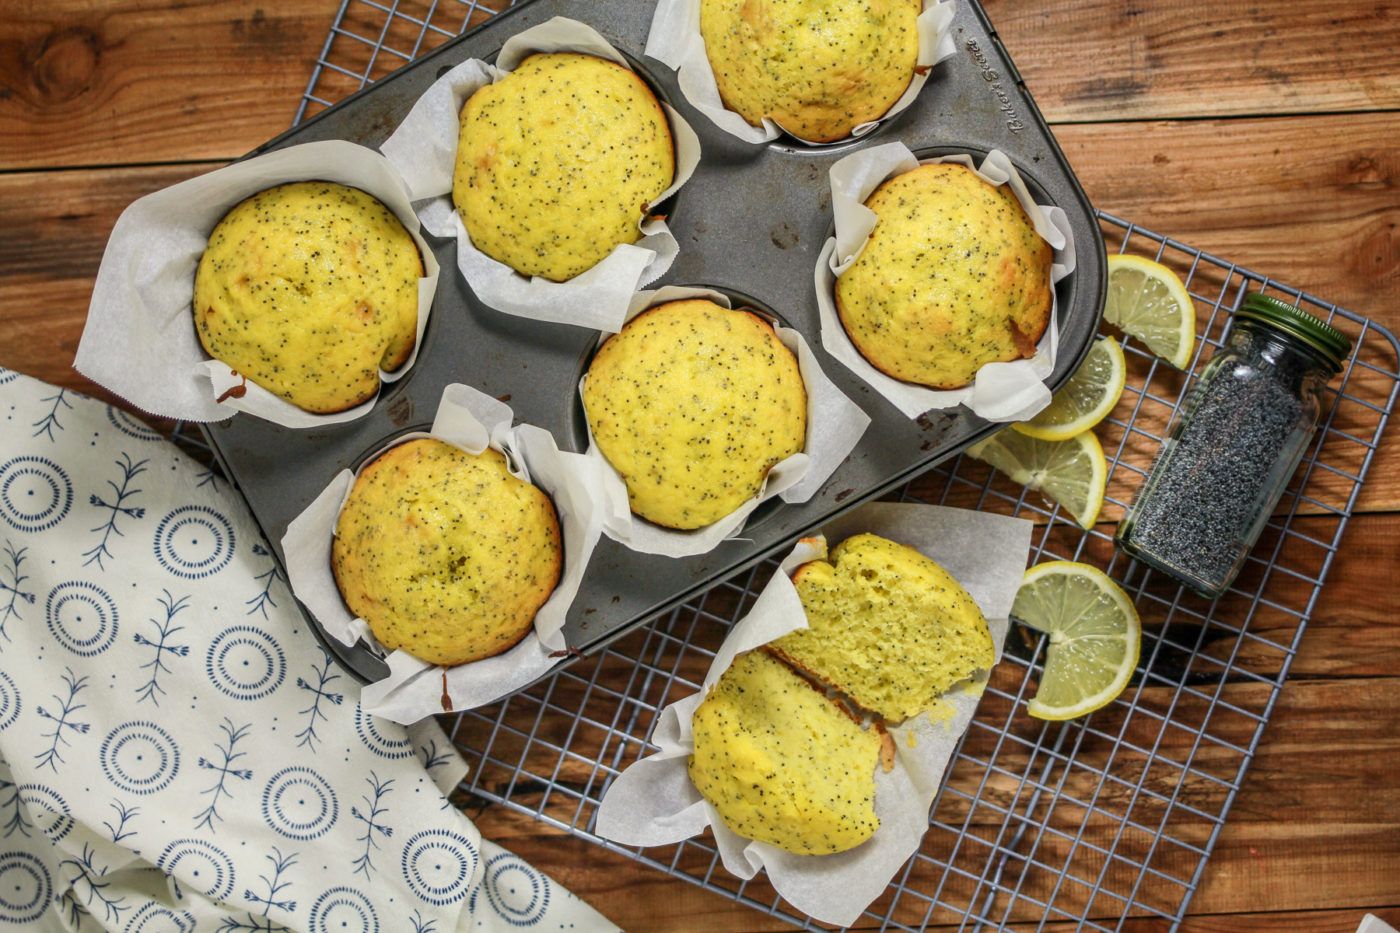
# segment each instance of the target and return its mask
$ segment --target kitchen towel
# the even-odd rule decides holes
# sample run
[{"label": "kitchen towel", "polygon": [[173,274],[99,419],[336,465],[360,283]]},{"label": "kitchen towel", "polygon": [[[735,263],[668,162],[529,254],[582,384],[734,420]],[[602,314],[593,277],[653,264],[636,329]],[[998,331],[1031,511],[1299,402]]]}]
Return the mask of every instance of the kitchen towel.
[{"label": "kitchen towel", "polygon": [[588,906],[522,860],[489,842],[445,797],[465,773],[465,765],[432,719],[408,730],[360,710],[358,685],[334,666],[295,608],[273,556],[235,493],[149,427],[120,410],[0,368],[0,904],[0,923],[42,930],[107,930],[125,933],[280,930],[345,933],[616,929]]}]

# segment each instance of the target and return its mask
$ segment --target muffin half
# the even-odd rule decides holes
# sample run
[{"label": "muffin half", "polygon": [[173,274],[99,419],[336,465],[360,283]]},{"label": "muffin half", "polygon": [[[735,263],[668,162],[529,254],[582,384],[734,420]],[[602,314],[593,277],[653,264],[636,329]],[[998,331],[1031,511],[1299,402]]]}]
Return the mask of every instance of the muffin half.
[{"label": "muffin half", "polygon": [[822,855],[845,851],[867,841],[880,825],[874,809],[875,771],[881,757],[881,737],[873,730],[863,729],[843,710],[792,670],[758,650],[739,655],[692,715],[694,750],[687,764],[691,780],[729,828],[743,837],[763,841],[795,854]]},{"label": "muffin half", "polygon": [[991,669],[995,651],[988,626],[976,602],[949,572],[913,548],[868,533],[841,541],[826,560],[805,563],[792,575],[809,627],[792,632],[766,646],[772,653],[846,694],[861,707],[895,724],[933,707],[941,696],[974,674]]}]

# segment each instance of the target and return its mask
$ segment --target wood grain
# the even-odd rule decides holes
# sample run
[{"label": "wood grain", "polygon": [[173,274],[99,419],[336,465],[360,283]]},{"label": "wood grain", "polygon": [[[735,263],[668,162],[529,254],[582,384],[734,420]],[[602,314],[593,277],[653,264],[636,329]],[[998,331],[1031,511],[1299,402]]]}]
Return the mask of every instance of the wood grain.
[{"label": "wood grain", "polygon": [[[1400,331],[1400,93],[1400,4],[1392,0],[1190,5],[1114,0],[983,1],[1096,205],[1345,305]],[[283,130],[292,117],[337,5],[329,0],[190,2],[186,0],[12,0],[0,33],[0,363],[68,387],[93,389],[70,368],[106,236],[121,209],[137,197],[223,163]],[[1368,907],[1400,927],[1400,719],[1400,621],[1392,609],[1400,523],[1400,455],[1393,439],[1383,445],[1331,574],[1200,887],[1183,930],[1351,933]],[[1239,754],[1214,740],[1248,746],[1256,720],[1191,695],[1177,700],[1174,718],[1208,734],[1189,772],[1148,765],[1140,753],[1113,746],[1112,735],[1184,760],[1197,738],[1160,722],[1176,691],[1156,681],[1142,688],[1134,716],[1107,709],[1080,735],[1082,761],[1112,767],[1108,782],[1081,768],[1066,774],[1049,825],[1073,833],[1085,819],[1073,801],[1097,797],[1105,809],[1199,842],[1200,825],[1176,820],[1163,798],[1212,811],[1237,778]],[[531,861],[630,930],[689,931],[776,930],[787,924],[497,805],[468,810],[484,833]],[[494,752],[561,779],[547,810],[566,822],[592,813],[569,797],[595,785],[604,732],[584,725],[565,760],[504,730]],[[1004,730],[1014,743],[997,758],[1014,775],[1030,767],[1023,740],[1047,729],[990,694],[966,748],[986,760]],[[1018,779],[994,774],[975,809],[955,793],[945,794],[936,817],[990,841],[1008,821],[997,809],[1025,805]],[[1251,670],[1272,674],[1286,657],[1267,643],[1216,632],[1186,669],[1206,698],[1219,686],[1207,675],[1232,653]],[[357,2],[330,58],[378,78],[397,64],[353,37],[384,29],[384,14]],[[611,722],[607,695],[561,677],[539,735],[561,744],[575,710]],[[1120,859],[1106,863],[1050,835],[1035,858],[1132,886],[1132,867]],[[1085,839],[1129,857],[1145,853],[1141,831],[1097,816],[1084,825]],[[1270,700],[1269,687],[1241,679],[1218,687],[1225,703],[1260,712]],[[1296,619],[1265,607],[1251,629],[1274,643],[1290,644]],[[1316,573],[1326,552],[1292,541],[1284,560],[1304,573]],[[1302,606],[1310,588],[1304,581],[1278,579],[1268,592],[1281,605]],[[1150,877],[1140,890],[1147,903],[1170,906],[1181,886]],[[328,71],[316,91],[331,100],[358,87],[359,77]],[[1155,867],[1187,874],[1195,858],[1185,850],[1159,852]],[[1295,527],[1329,541],[1336,520],[1310,515]],[[521,699],[507,725],[533,728],[539,707]],[[635,697],[653,706],[679,697],[656,681]],[[412,46],[416,27],[402,19],[388,26],[395,45]],[[1206,276],[1192,283],[1204,314],[1218,284]],[[499,764],[476,763],[501,792],[512,778]],[[641,746],[612,741],[606,760],[631,760]],[[963,766],[951,786],[972,794],[980,775]],[[1024,891],[1048,894],[1045,870],[1030,869]],[[1161,930],[1163,923],[1137,916],[1122,926],[1131,933]],[[1323,498],[1345,494],[1346,483],[1322,477],[1316,490]],[[902,902],[894,916],[917,924],[925,905]],[[937,910],[929,929],[956,929],[959,917]],[[1091,904],[1094,916],[1115,917],[1123,905],[1106,900]],[[467,727],[460,736],[470,756],[486,735]],[[1109,496],[1126,502],[1133,483],[1116,476]],[[977,875],[983,866],[975,852],[962,852],[958,864]],[[398,10],[421,16],[429,0],[400,0]],[[708,866],[687,850],[679,864],[702,875]],[[523,802],[538,801],[542,787],[516,782]],[[1152,452],[1129,439],[1128,461],[1139,462]],[[1362,455],[1354,445],[1337,453],[1353,469]],[[1371,401],[1383,381],[1350,387]],[[695,634],[712,648],[723,633],[716,627]],[[1172,374],[1159,372],[1159,395],[1173,394]],[[614,671],[600,681],[622,691],[627,677]],[[717,867],[712,880],[733,890],[738,883]],[[1168,250],[1163,260],[1184,271],[1183,256]],[[1035,914],[1021,902],[1010,913],[1019,921]],[[1165,421],[1147,402],[1144,425]],[[1069,892],[1065,904],[1087,902],[1087,891]],[[745,891],[772,899],[761,879]],[[1358,424],[1354,412],[1341,412],[1341,427]],[[947,842],[936,830],[929,851]]]},{"label": "wood grain", "polygon": [[157,0],[134,2],[13,0],[7,4],[0,61],[0,169],[232,158],[286,128],[294,113],[314,59],[332,21],[335,5],[318,0],[286,0],[273,4],[170,3]]},{"label": "wood grain", "polygon": [[1096,206],[1252,269],[1273,276],[1393,326],[1400,299],[1400,149],[1394,142],[1400,119],[1389,113],[1248,120],[1094,124],[1056,127],[1057,138]]},{"label": "wood grain", "polygon": [[1206,6],[1114,0],[1055,0],[1039,3],[987,0],[984,6],[1049,121],[1124,119],[1382,110],[1400,108],[1400,83],[1395,80],[1393,52],[1400,42],[1400,5],[1386,0],[1346,3],[1312,0],[1290,3],[1216,3]]},{"label": "wood grain", "polygon": [[111,401],[111,395],[71,369],[107,236],[124,207],[136,198],[208,170],[214,165],[198,164],[162,167],[101,169],[77,171],[0,174],[0,201],[6,204],[7,223],[0,225],[0,306],[0,365]]},{"label": "wood grain", "polygon": [[[324,41],[335,5],[319,0],[286,0],[277,4],[171,4],[162,0],[66,0],[62,3],[16,0],[7,6],[7,26],[0,48],[0,169],[233,158],[286,128]],[[985,6],[1050,122],[1400,109],[1400,83],[1395,80],[1393,52],[1400,42],[1400,6],[1387,0],[1345,4],[1316,0],[1290,4],[1213,4],[1207,16],[1191,5],[1098,0],[1028,3],[991,0]],[[381,77],[400,62],[388,54],[373,62],[367,45],[342,35],[331,58],[349,70]],[[386,18],[368,5],[355,4],[348,33],[376,38]],[[331,71],[318,93],[333,100],[360,86],[357,78]],[[401,17],[391,27],[394,45],[411,49],[421,30]],[[404,0],[397,8],[419,18],[430,8],[424,0]],[[444,38],[429,32],[419,47],[426,51]]]}]

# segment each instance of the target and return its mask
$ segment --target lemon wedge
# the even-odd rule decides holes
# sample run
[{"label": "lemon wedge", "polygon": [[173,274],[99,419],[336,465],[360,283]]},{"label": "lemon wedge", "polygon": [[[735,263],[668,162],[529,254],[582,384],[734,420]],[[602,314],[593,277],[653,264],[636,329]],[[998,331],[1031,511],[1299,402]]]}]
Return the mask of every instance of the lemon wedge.
[{"label": "lemon wedge", "polygon": [[967,454],[993,466],[1021,485],[1041,492],[1070,512],[1083,528],[1093,528],[1102,507],[1107,479],[1107,465],[1100,443],[1092,431],[1085,431],[1065,441],[1046,441],[1012,430],[1003,430],[969,447]]},{"label": "lemon wedge", "polygon": [[1181,369],[1188,369],[1194,353],[1196,317],[1194,304],[1183,283],[1172,270],[1156,262],[1137,255],[1115,254],[1108,257],[1108,282],[1104,313],[1104,319],[1143,343],[1149,350]]},{"label": "lemon wedge", "polygon": [[1140,656],[1141,627],[1138,615],[1130,599],[1117,584],[1095,566],[1067,561],[1041,563],[1027,570],[1013,604],[1012,616],[1031,628],[1048,636],[1049,643],[1040,684],[1027,709],[1033,717],[1048,720],[1064,720],[1080,717],[1111,703],[1126,688]]},{"label": "lemon wedge", "polygon": [[1095,342],[1077,369],[1053,397],[1049,405],[1030,420],[1011,425],[1018,431],[1035,438],[1052,441],[1067,440],[1095,426],[1113,410],[1123,393],[1126,379],[1126,364],[1121,347],[1113,337],[1104,337]]}]

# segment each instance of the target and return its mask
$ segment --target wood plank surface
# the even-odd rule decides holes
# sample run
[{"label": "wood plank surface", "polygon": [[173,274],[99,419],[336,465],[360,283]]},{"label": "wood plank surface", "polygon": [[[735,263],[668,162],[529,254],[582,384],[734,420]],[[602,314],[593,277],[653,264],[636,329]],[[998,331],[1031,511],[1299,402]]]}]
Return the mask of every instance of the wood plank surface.
[{"label": "wood plank surface", "polygon": [[1400,4],[1386,0],[1363,2],[1308,0],[1284,4],[1279,2],[1190,4],[1112,0],[1054,0],[1029,4],[1021,0],[985,0],[984,7],[1050,122],[1383,110],[1400,109],[1400,83],[1395,80],[1393,51],[1400,45]]},{"label": "wood plank surface", "polygon": [[285,129],[292,119],[315,58],[331,24],[336,5],[319,0],[283,0],[277,3],[213,3],[142,0],[136,2],[12,0],[6,4],[3,40],[0,44],[0,169],[232,158]]},{"label": "wood plank surface", "polygon": [[[1400,5],[1392,0],[1168,4],[1118,0],[983,0],[989,15],[1097,206],[1326,297],[1400,332]],[[287,127],[338,5],[331,0],[188,2],[184,0],[11,0],[0,30],[0,365],[92,392],[70,366],[107,232],[130,200],[221,164]],[[1400,927],[1400,622],[1392,593],[1400,534],[1400,456],[1393,436],[1382,446],[1319,603],[1182,929],[1350,933],[1368,908]],[[1252,630],[1267,642],[1208,632],[1190,665],[1194,696],[1155,680],[1142,687],[1134,716],[1104,710],[1078,737],[1084,762],[1110,766],[1111,781],[1082,770],[1066,774],[1049,825],[1074,832],[1083,818],[1072,801],[1093,798],[1139,825],[1165,824],[1178,840],[1204,842],[1199,825],[1177,822],[1163,801],[1174,799],[1209,812],[1222,805],[1239,767],[1232,745],[1248,746],[1271,691],[1246,679],[1221,685],[1208,676],[1230,652],[1250,670],[1271,675],[1285,660],[1297,619],[1286,611],[1260,610]],[[631,930],[724,931],[785,929],[788,925],[509,810],[467,802],[480,827]],[[1026,804],[1021,782],[996,774],[977,808],[947,793],[935,818],[991,841],[1008,821],[998,810]],[[371,55],[356,35],[377,36],[386,18],[371,5],[357,2],[329,57],[350,69],[382,77],[398,60]],[[584,728],[560,768],[561,787],[547,810],[564,821],[590,813],[568,797],[599,777],[590,763],[608,736]],[[990,693],[967,748],[987,758],[1001,733],[1031,738],[1045,729]],[[1152,714],[1170,708],[1176,720],[1207,734],[1190,771],[1172,772],[1109,740],[1115,735],[1184,759],[1198,738]],[[1147,851],[1139,830],[1095,816],[1084,825],[1084,839],[1132,858]],[[541,735],[562,743],[566,713],[602,702],[562,677]],[[1071,869],[1132,886],[1131,864],[1075,850]],[[402,18],[388,25],[394,45],[426,49],[441,39]],[[1284,560],[1302,574],[1318,573],[1326,551],[1291,540]],[[1285,607],[1306,603],[1305,580],[1273,581],[1269,597]],[[1140,889],[1143,901],[1169,907],[1181,886],[1150,876]],[[331,70],[316,89],[333,100],[358,86],[358,78]],[[1188,875],[1195,856],[1183,849],[1158,853],[1153,866]],[[1336,520],[1313,513],[1295,528],[1329,542]],[[1050,833],[1036,857],[1049,865],[1070,856],[1066,841]],[[1014,743],[997,761],[1017,773],[1032,766]],[[1023,890],[1048,894],[1046,873],[1032,865]],[[1162,922],[1134,915],[1122,927],[1132,933],[1165,928]],[[894,905],[897,919],[917,924],[924,908],[911,902]],[[531,765],[553,767],[547,748],[519,749]],[[1347,483],[1321,477],[1319,495],[1344,498]],[[1104,899],[1090,905],[1094,916],[1115,917],[1123,906]],[[504,791],[510,774],[488,763],[483,777]],[[963,768],[950,785],[970,793],[978,775]],[[430,0],[399,0],[398,10],[419,17]],[[935,911],[929,929],[955,929],[957,917]],[[1010,910],[1016,929],[1036,915],[1022,902]],[[1116,477],[1109,496],[1125,501],[1133,491]],[[521,701],[521,726],[533,723],[538,708]],[[1354,445],[1338,453],[1354,469],[1362,451]],[[462,737],[470,755],[483,738],[467,728]],[[979,874],[982,864],[964,853],[962,867]],[[1212,282],[1201,280],[1192,290],[1209,300]],[[1177,659],[1162,655],[1153,670],[1168,671]],[[1131,463],[1152,454],[1146,447],[1126,452]],[[518,785],[527,804],[541,788]],[[704,871],[688,849],[681,864]],[[651,688],[646,702],[675,699]],[[717,867],[716,883],[738,884]]]},{"label": "wood plank surface", "polygon": [[[233,158],[286,128],[324,39],[336,5],[320,0],[224,4],[131,0],[124,2],[11,0],[0,58],[0,169]],[[1389,0],[1366,2],[1226,3],[1209,6],[1100,0],[1031,3],[991,0],[985,6],[1050,122],[1400,109],[1400,82],[1395,81],[1393,53],[1400,44],[1400,6]],[[376,38],[386,18],[369,5],[354,4],[352,34]],[[358,71],[371,64],[362,42],[343,36],[335,60]],[[331,72],[320,92],[332,100],[359,85],[353,78]],[[393,37],[399,47],[412,47],[417,37],[406,19]],[[419,18],[430,8],[427,0],[405,0],[397,7]],[[370,71],[377,78],[397,63],[388,55]],[[425,51],[443,39],[430,32],[420,44]]]}]

